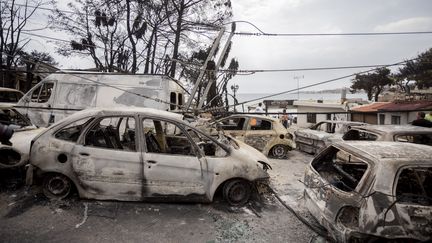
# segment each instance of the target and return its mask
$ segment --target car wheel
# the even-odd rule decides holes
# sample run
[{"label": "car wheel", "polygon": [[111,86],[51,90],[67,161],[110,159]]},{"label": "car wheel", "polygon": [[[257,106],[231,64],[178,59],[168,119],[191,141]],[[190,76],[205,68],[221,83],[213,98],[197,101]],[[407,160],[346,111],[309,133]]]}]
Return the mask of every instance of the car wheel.
[{"label": "car wheel", "polygon": [[279,145],[276,145],[272,148],[270,153],[270,157],[281,159],[285,158],[286,157],[289,150],[289,147],[285,145],[277,144]]},{"label": "car wheel", "polygon": [[250,184],[248,181],[239,179],[235,179],[235,180],[228,181],[224,186],[223,188],[223,192],[224,198],[230,205],[235,206],[241,206],[247,203],[248,202],[251,195],[251,189]]},{"label": "car wheel", "polygon": [[67,197],[71,192],[72,188],[72,183],[69,178],[63,175],[59,174],[49,174],[44,177],[43,182],[43,192],[45,196],[51,199],[63,199]]}]

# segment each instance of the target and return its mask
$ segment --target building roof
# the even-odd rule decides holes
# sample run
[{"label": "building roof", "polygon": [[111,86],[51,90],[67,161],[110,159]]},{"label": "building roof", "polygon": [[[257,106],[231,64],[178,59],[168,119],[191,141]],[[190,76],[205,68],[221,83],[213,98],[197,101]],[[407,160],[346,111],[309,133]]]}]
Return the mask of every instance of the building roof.
[{"label": "building roof", "polygon": [[375,112],[382,107],[390,103],[391,102],[374,102],[374,103],[358,106],[351,108],[352,111],[359,112]]},{"label": "building roof", "polygon": [[402,101],[398,102],[392,102],[388,104],[382,106],[378,108],[378,111],[413,111],[425,109],[432,109],[432,101]]}]

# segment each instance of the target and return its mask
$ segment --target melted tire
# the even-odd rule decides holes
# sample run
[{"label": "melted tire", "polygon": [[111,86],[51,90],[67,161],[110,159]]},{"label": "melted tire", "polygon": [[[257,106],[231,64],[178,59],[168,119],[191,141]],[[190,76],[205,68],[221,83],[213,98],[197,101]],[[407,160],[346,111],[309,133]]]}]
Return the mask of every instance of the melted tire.
[{"label": "melted tire", "polygon": [[67,197],[71,194],[73,184],[72,183],[69,178],[61,174],[48,174],[44,176],[43,181],[43,192],[46,197],[50,199],[59,199],[57,200],[63,199]]},{"label": "melted tire", "polygon": [[251,196],[251,186],[249,182],[245,180],[238,179],[234,179],[234,180],[229,181],[224,185],[223,190],[223,195],[225,200],[232,206],[242,206],[246,204],[249,200]]},{"label": "melted tire", "polygon": [[275,145],[270,151],[270,152],[269,156],[273,158],[282,159],[286,158],[289,150],[290,150],[288,146],[287,145],[277,144],[279,145]]}]

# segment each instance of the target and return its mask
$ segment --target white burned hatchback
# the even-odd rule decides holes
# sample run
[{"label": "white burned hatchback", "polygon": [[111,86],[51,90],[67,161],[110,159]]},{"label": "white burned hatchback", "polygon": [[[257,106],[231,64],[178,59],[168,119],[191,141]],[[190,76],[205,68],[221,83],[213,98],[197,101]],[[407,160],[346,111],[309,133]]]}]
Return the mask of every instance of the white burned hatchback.
[{"label": "white burned hatchback", "polygon": [[247,145],[220,133],[216,139],[190,126],[181,120],[177,114],[148,108],[122,109],[92,109],[79,112],[55,124],[33,140],[30,155],[30,167],[27,174],[28,183],[42,183],[44,194],[51,198],[65,198],[75,188],[81,198],[139,201],[146,199],[211,202],[217,190],[221,190],[225,199],[232,205],[241,205],[247,202],[257,183],[268,178],[268,159],[258,151]]}]

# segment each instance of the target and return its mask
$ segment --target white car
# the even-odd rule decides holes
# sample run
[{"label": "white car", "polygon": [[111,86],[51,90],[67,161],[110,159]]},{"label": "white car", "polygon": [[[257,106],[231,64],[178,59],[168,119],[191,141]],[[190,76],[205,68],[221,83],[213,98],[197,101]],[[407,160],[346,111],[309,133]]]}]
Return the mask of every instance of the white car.
[{"label": "white car", "polygon": [[28,181],[41,182],[46,196],[52,198],[63,198],[69,195],[72,188],[76,188],[80,197],[95,199],[138,201],[149,199],[211,202],[217,190],[221,190],[225,199],[232,205],[242,205],[248,201],[256,183],[267,180],[268,159],[258,151],[247,145],[230,137],[226,137],[221,133],[217,139],[191,126],[179,119],[177,114],[148,108],[124,108],[120,109],[92,109],[79,112],[55,124],[33,140],[31,151],[31,164],[27,176]]},{"label": "white car", "polygon": [[12,104],[16,104],[23,96],[25,94],[18,90],[9,88],[0,87],[0,103],[12,105]]}]

